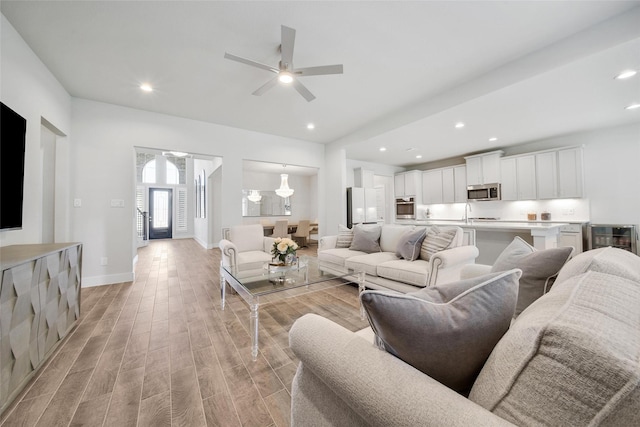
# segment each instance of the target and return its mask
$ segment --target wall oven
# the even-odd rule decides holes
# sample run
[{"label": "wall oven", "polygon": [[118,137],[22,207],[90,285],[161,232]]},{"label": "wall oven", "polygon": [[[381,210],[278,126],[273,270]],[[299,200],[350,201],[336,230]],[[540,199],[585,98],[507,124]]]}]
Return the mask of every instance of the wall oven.
[{"label": "wall oven", "polygon": [[398,198],[395,203],[396,209],[396,219],[416,219],[416,209],[415,202],[413,197],[405,197],[403,198]]}]

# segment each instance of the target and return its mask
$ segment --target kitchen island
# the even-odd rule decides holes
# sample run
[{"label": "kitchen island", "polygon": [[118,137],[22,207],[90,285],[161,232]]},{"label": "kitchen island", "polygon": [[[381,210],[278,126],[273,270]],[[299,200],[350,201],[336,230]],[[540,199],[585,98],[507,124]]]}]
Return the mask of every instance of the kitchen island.
[{"label": "kitchen island", "polygon": [[487,264],[492,264],[505,247],[512,241],[515,236],[519,236],[539,250],[558,247],[558,236],[562,227],[569,224],[565,222],[533,221],[519,221],[472,219],[467,221],[440,219],[433,219],[429,220],[397,221],[397,224],[408,225],[421,225],[458,226],[464,229],[475,229],[476,243],[480,253],[476,263]]}]

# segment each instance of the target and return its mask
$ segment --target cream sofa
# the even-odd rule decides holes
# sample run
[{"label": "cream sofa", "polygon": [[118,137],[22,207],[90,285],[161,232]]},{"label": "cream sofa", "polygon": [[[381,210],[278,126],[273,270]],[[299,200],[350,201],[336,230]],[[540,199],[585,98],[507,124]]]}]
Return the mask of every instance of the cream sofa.
[{"label": "cream sofa", "polygon": [[640,426],[640,257],[619,249],[605,248],[579,254],[562,268],[551,290],[523,311],[495,347],[479,374],[468,398],[450,389],[352,332],[327,319],[311,314],[299,318],[290,329],[290,347],[300,361],[292,386],[291,425],[296,426],[495,426],[503,425],[612,426]]},{"label": "cream sofa", "polygon": [[228,239],[223,239],[218,243],[222,253],[221,262],[225,265],[234,266],[239,270],[246,270],[261,269],[264,263],[272,260],[271,250],[275,239],[270,237],[265,237],[263,227],[259,224],[254,224],[250,225],[239,225],[230,227],[228,234]]},{"label": "cream sofa", "polygon": [[338,236],[326,236],[319,239],[318,258],[324,270],[330,271],[332,266],[348,267],[365,272],[365,287],[372,289],[389,289],[405,293],[414,291],[418,288],[440,284],[458,280],[462,268],[466,265],[474,263],[479,253],[477,248],[472,245],[463,245],[463,230],[459,227],[452,227],[457,231],[450,248],[436,253],[429,260],[419,259],[412,261],[399,258],[396,254],[398,243],[402,236],[418,228],[413,226],[384,224],[381,228],[379,244],[382,252],[368,253],[352,250],[348,248],[336,248]]}]

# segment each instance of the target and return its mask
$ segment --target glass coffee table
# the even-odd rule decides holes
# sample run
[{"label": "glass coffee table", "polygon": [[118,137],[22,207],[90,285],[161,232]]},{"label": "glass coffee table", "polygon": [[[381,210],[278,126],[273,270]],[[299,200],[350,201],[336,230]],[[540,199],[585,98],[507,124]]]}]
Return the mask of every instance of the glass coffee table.
[{"label": "glass coffee table", "polygon": [[[361,293],[364,289],[365,272],[330,264],[320,264],[316,257],[299,257],[296,264],[289,266],[276,266],[269,263],[252,269],[243,269],[221,264],[220,268],[221,308],[225,310],[226,282],[248,303],[250,310],[250,327],[252,360],[256,361],[258,352],[258,337],[259,317],[258,312],[261,302],[270,302],[312,291],[343,285],[347,283],[357,283]],[[327,283],[336,279],[341,279],[331,283]],[[322,288],[320,284],[327,285]]]}]

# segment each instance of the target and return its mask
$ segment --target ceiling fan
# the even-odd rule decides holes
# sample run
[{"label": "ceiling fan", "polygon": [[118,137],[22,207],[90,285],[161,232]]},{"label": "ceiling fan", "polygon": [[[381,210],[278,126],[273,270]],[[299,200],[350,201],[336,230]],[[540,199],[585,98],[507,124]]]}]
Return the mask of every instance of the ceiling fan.
[{"label": "ceiling fan", "polygon": [[298,77],[333,74],[343,74],[343,64],[300,68],[296,69],[293,65],[293,55],[296,30],[283,25],[281,28],[281,43],[280,47],[281,55],[281,59],[277,68],[225,52],[225,58],[249,65],[275,73],[277,76],[270,80],[262,86],[253,92],[253,95],[260,96],[279,82],[286,84],[290,84],[309,102],[316,98],[298,79]]}]

